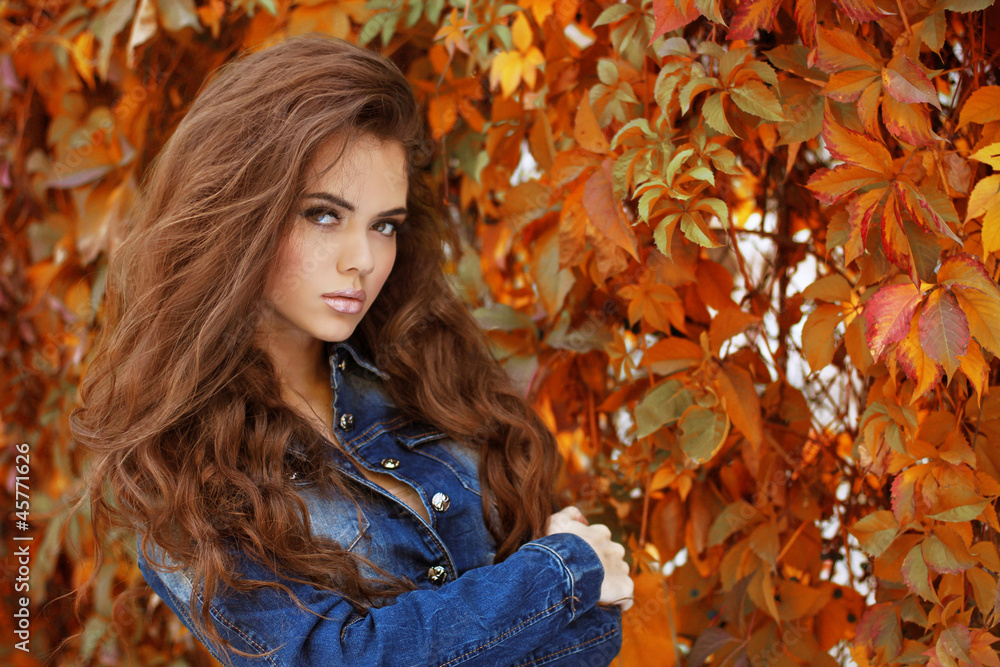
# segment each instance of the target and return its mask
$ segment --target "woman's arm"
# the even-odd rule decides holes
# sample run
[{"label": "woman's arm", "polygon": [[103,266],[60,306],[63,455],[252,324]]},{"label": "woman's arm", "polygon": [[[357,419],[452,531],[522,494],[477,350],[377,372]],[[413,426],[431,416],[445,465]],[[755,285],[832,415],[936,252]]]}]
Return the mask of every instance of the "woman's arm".
[{"label": "woman's arm", "polygon": [[[233,664],[307,667],[311,665],[386,665],[450,667],[563,664],[607,666],[620,649],[620,612],[598,606],[605,571],[598,553],[579,535],[561,532],[530,541],[501,563],[475,569],[438,588],[416,590],[399,595],[393,604],[359,615],[335,593],[284,581],[314,614],[298,608],[285,592],[260,588],[249,594],[230,593],[213,601],[212,612],[218,631],[242,651],[269,655],[251,659],[229,652]],[[140,566],[149,583],[203,643],[211,648],[191,624],[188,602],[192,584],[183,571],[165,573],[153,572],[140,556]],[[275,580],[265,569],[248,562],[243,573],[247,578]],[[213,649],[218,660],[227,661]]]}]

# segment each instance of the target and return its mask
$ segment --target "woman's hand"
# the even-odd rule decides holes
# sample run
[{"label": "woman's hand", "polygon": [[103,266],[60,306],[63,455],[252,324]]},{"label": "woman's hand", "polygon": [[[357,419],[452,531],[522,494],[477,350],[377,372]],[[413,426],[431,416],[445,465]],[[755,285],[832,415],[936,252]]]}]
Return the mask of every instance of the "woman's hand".
[{"label": "woman's hand", "polygon": [[634,585],[629,573],[629,568],[624,559],[625,549],[621,544],[612,541],[610,528],[602,524],[589,525],[581,511],[573,506],[569,506],[550,516],[546,528],[546,535],[561,533],[572,533],[584,539],[594,550],[598,556],[605,572],[600,595],[599,603],[619,605],[623,611],[628,609],[633,605]]}]

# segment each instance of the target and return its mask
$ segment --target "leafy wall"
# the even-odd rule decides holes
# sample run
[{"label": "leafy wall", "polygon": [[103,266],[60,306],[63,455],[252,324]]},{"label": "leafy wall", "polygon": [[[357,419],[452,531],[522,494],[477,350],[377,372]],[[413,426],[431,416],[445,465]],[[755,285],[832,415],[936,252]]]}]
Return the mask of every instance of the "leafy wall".
[{"label": "leafy wall", "polygon": [[[422,99],[441,152],[434,171],[468,244],[454,281],[557,436],[568,461],[564,497],[610,525],[629,546],[639,599],[627,616],[622,665],[1000,665],[995,648],[1000,610],[997,498],[1000,493],[1000,289],[997,284],[1000,243],[1000,11],[987,0],[635,0],[629,2],[406,0],[345,1],[46,0],[2,5],[0,191],[3,208],[0,248],[0,393],[2,500],[0,661],[16,665],[203,665],[212,663],[163,604],[143,588],[127,536],[113,543],[121,558],[105,564],[78,620],[64,595],[89,574],[93,551],[86,514],[67,516],[86,464],[70,438],[66,417],[101,317],[104,270],[139,179],[210,71],[235,54],[301,32],[320,31],[379,47],[404,67]],[[14,649],[18,576],[14,536],[30,537],[31,655]],[[30,529],[17,529],[19,445],[30,456]],[[115,612],[111,596],[132,587],[132,607]]]}]

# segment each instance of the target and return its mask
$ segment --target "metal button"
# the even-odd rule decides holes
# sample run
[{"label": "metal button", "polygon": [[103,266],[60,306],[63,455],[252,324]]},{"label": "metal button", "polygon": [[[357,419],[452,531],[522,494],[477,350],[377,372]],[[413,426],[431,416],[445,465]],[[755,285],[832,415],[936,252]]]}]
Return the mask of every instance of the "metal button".
[{"label": "metal button", "polygon": [[400,463],[397,459],[393,458],[385,458],[380,461],[383,468],[390,469],[395,469],[399,467]]},{"label": "metal button", "polygon": [[337,367],[343,372],[346,368],[346,359],[342,359],[337,363]]},{"label": "metal button", "polygon": [[353,414],[349,413],[345,413],[341,415],[339,421],[339,425],[342,430],[349,431],[353,429],[354,423],[354,419]]},{"label": "metal button", "polygon": [[428,578],[432,583],[439,584],[443,583],[447,577],[447,573],[444,567],[440,566],[432,566],[427,573]]},{"label": "metal button", "polygon": [[432,497],[431,503],[434,509],[439,512],[445,512],[450,506],[450,499],[445,493],[439,492]]}]

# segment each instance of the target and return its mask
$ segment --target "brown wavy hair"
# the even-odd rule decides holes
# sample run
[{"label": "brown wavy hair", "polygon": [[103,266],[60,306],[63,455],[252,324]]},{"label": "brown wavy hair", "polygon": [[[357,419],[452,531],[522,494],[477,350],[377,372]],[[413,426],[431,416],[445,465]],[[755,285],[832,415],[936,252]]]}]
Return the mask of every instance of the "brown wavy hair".
[{"label": "brown wavy hair", "polygon": [[[418,104],[404,74],[386,57],[338,39],[314,34],[294,38],[224,64],[210,78],[146,173],[125,240],[110,255],[103,327],[70,418],[74,438],[93,454],[88,490],[100,570],[102,537],[114,526],[137,530],[144,558],[164,569],[149,548],[150,539],[195,576],[190,614],[213,642],[225,645],[209,617],[209,602],[223,589],[245,591],[268,584],[238,577],[231,548],[289,579],[338,592],[360,612],[414,586],[387,573],[376,580],[358,576],[362,558],[312,534],[306,506],[290,480],[292,440],[305,446],[305,476],[355,498],[359,490],[337,471],[323,467],[325,441],[308,421],[282,401],[279,380],[269,355],[254,343],[254,333],[265,310],[265,288],[283,240],[289,235],[307,166],[328,139],[370,137],[402,143],[410,172],[407,222],[399,229],[396,261],[382,291],[349,340],[391,377],[384,385],[390,399],[408,416],[436,426],[456,440],[479,449],[484,518],[497,544],[498,563],[528,540],[541,536],[553,506],[552,489],[559,460],[553,436],[493,357],[483,331],[444,278],[445,244],[459,248],[431,189],[427,169],[432,150]],[[205,595],[199,611],[194,593]]]}]

